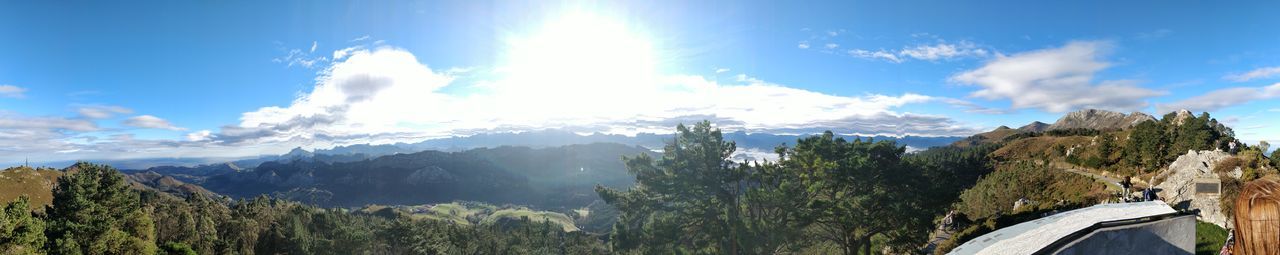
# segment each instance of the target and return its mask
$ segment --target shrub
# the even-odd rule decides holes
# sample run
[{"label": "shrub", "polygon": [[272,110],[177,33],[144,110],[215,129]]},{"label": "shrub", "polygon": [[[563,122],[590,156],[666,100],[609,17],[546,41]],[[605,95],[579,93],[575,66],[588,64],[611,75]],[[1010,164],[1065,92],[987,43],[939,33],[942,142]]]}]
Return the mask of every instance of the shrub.
[{"label": "shrub", "polygon": [[164,254],[173,255],[197,255],[197,253],[188,245],[184,243],[168,242],[160,247]]}]

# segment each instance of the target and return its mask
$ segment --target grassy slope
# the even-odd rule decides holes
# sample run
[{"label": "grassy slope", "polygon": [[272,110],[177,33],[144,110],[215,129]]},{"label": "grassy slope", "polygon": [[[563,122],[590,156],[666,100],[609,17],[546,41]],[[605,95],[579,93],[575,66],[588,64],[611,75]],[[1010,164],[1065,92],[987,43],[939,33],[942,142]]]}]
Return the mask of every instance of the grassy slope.
[{"label": "grassy slope", "polygon": [[499,210],[487,216],[481,223],[484,224],[492,224],[503,218],[512,219],[518,219],[526,217],[534,222],[544,222],[549,221],[562,227],[566,232],[577,231],[580,229],[574,225],[573,219],[566,215],[561,213],[544,211],[537,211],[521,207],[511,208]]},{"label": "grassy slope", "polygon": [[52,203],[52,189],[56,182],[57,178],[63,174],[59,171],[44,169],[40,170],[24,167],[14,167],[3,170],[0,170],[0,202],[6,203],[14,200],[21,196],[27,196],[31,198],[33,209],[40,209]]},{"label": "grassy slope", "polygon": [[[526,207],[518,206],[510,206],[500,207],[487,204],[471,202],[455,202],[430,205],[408,206],[391,206],[415,219],[424,219],[446,221],[461,225],[484,224],[494,224],[503,219],[520,219],[525,216],[532,221],[537,222],[547,221],[559,225],[566,231],[576,231],[580,230],[574,223],[573,218],[565,214],[556,212],[534,210]],[[389,206],[371,205],[360,210],[364,212],[376,212]]]},{"label": "grassy slope", "polygon": [[1207,255],[1218,254],[1218,252],[1224,243],[1227,236],[1226,230],[1213,224],[1200,221],[1196,221],[1196,254],[1201,255]]}]

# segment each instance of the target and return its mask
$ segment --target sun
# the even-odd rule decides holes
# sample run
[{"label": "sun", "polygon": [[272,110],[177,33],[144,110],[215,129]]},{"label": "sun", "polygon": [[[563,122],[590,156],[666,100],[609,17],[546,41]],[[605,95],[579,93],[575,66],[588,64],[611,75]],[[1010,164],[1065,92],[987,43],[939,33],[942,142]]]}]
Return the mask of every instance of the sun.
[{"label": "sun", "polygon": [[584,11],[576,11],[559,15],[524,34],[512,36],[508,39],[504,65],[500,69],[512,85],[504,89],[532,95],[567,93],[590,95],[600,93],[625,93],[631,90],[638,90],[652,83],[658,64],[658,54],[650,38],[636,27],[628,25],[617,18]]}]

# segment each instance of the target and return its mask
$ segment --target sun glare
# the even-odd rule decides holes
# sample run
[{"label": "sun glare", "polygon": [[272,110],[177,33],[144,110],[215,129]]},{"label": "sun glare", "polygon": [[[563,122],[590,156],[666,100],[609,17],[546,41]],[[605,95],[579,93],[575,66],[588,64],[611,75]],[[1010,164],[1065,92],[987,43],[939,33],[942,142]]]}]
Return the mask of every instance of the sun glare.
[{"label": "sun glare", "polygon": [[563,15],[534,28],[530,33],[511,37],[508,41],[508,50],[504,67],[500,68],[511,85],[502,89],[520,93],[536,95],[570,93],[575,94],[624,93],[630,90],[639,89],[651,83],[657,67],[657,54],[651,41],[640,31],[616,19],[592,13],[577,12]]}]

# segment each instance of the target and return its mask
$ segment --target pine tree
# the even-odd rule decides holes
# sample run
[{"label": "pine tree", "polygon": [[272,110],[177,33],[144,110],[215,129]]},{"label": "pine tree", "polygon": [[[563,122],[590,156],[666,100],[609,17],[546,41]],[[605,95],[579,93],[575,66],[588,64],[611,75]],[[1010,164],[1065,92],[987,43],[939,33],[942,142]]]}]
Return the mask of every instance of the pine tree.
[{"label": "pine tree", "polygon": [[156,253],[154,226],[149,214],[140,206],[138,193],[130,189],[121,174],[110,166],[96,165],[82,162],[71,167],[70,173],[59,178],[53,193],[53,205],[48,209],[49,217],[46,233],[48,240],[46,247],[54,253],[63,254],[152,254]]},{"label": "pine tree", "polygon": [[606,202],[619,208],[621,226],[615,228],[614,238],[627,241],[614,243],[616,248],[626,250],[640,250],[644,253],[667,253],[680,251],[698,253],[739,254],[745,252],[742,248],[746,229],[742,220],[742,202],[741,197],[744,192],[743,183],[747,176],[745,166],[728,160],[737,147],[734,142],[724,140],[721,131],[712,127],[710,123],[705,121],[690,127],[678,125],[676,138],[667,143],[660,161],[643,154],[634,158],[624,158],[627,168],[636,178],[636,186],[627,191],[618,191],[598,185],[597,190]]},{"label": "pine tree", "polygon": [[0,210],[0,253],[5,254],[44,254],[43,247],[46,240],[44,233],[45,226],[45,222],[39,218],[32,215],[31,211],[29,197],[23,196],[16,200],[8,203]]}]

